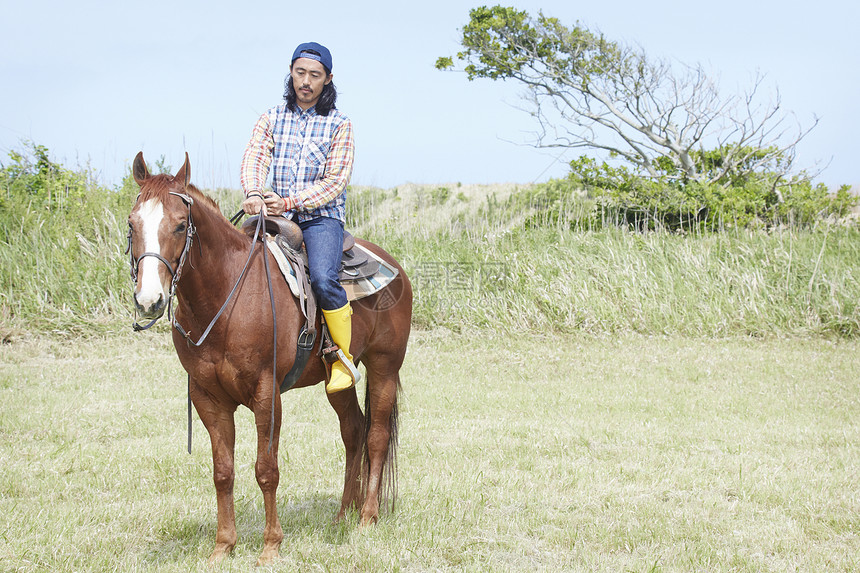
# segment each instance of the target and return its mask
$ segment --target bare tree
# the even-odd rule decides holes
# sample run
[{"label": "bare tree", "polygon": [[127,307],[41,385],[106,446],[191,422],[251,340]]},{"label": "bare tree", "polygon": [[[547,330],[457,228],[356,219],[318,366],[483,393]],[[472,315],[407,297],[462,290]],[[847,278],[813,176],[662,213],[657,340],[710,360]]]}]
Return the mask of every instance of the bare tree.
[{"label": "bare tree", "polygon": [[[797,144],[818,122],[805,130],[781,109],[778,93],[773,101],[760,104],[758,94],[764,78],[756,76],[747,95],[725,97],[701,66],[672,65],[668,60],[648,58],[641,48],[633,48],[614,43],[578,24],[571,28],[541,13],[535,18],[513,8],[474,8],[463,31],[463,48],[456,58],[464,62],[468,78],[513,79],[527,87],[527,110],[536,118],[539,127],[535,144],[540,147],[586,148],[601,150],[622,158],[651,177],[665,176],[707,182],[726,181],[765,169],[779,177],[790,173]],[[438,58],[437,69],[453,68],[452,57]]]}]

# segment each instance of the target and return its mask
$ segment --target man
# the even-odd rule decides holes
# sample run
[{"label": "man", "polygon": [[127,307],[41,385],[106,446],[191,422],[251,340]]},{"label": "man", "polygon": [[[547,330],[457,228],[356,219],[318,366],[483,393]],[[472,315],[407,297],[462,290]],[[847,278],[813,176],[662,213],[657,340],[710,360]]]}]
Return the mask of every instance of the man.
[{"label": "man", "polygon": [[[343,240],[345,192],[352,172],[354,152],[352,125],[349,119],[335,108],[336,92],[332,79],[332,58],[328,49],[317,42],[299,44],[294,52],[285,86],[284,103],[270,109],[258,119],[244,154],[241,169],[241,182],[246,198],[241,206],[247,214],[255,215],[264,210],[267,216],[285,216],[296,221],[302,229],[309,262],[310,281],[334,343],[343,351],[348,364],[338,361],[333,364],[326,391],[332,393],[351,388],[359,376],[350,353],[352,310],[338,276]],[[273,193],[263,191],[271,167]]]}]

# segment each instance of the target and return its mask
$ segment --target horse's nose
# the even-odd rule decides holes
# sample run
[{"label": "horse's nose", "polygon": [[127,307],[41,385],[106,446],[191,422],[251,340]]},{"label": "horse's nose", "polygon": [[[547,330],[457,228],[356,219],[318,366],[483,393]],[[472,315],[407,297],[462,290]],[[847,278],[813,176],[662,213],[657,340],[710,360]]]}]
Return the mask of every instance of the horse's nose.
[{"label": "horse's nose", "polygon": [[165,300],[162,293],[158,293],[158,294],[154,301],[148,300],[140,295],[140,293],[134,293],[134,302],[136,310],[141,317],[148,319],[158,318],[164,313],[165,307]]}]

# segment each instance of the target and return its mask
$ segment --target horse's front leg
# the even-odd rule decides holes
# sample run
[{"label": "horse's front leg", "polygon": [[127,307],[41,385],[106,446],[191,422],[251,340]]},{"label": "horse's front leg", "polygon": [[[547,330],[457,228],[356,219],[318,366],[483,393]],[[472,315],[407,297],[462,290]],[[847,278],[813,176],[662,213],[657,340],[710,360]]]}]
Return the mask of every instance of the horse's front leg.
[{"label": "horse's front leg", "polygon": [[196,409],[210,436],[213,460],[213,475],[217,499],[217,530],[215,547],[209,559],[210,563],[218,563],[230,554],[236,543],[237,539],[233,493],[234,477],[235,422],[234,417],[235,407],[231,408],[215,403],[206,392],[195,392],[192,388],[192,399]]},{"label": "horse's front leg", "polygon": [[[280,545],[284,537],[282,528],[278,517],[276,493],[279,482],[278,453],[279,434],[281,419],[281,407],[280,396],[275,396],[274,405],[270,391],[266,396],[259,396],[254,408],[258,442],[255,470],[257,482],[263,494],[266,524],[264,530],[264,547],[256,565],[266,565],[278,558]],[[274,417],[274,428],[271,424]],[[270,428],[272,429],[270,442]],[[273,406],[275,411],[272,417]]]}]

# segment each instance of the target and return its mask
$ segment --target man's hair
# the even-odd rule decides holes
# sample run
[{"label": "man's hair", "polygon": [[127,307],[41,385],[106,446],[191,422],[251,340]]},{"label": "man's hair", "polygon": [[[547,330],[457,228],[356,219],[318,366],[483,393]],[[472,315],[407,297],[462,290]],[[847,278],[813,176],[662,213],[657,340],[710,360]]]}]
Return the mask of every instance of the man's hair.
[{"label": "man's hair", "polygon": [[[333,82],[324,85],[320,98],[315,105],[316,113],[322,116],[327,116],[331,110],[336,108],[337,91]],[[295,112],[297,108],[297,96],[293,84],[291,73],[289,73],[285,80],[285,86],[284,99],[287,103],[287,107],[291,112]],[[332,73],[327,67],[323,66],[327,76]],[[317,53],[311,50],[307,50],[312,53]]]}]

